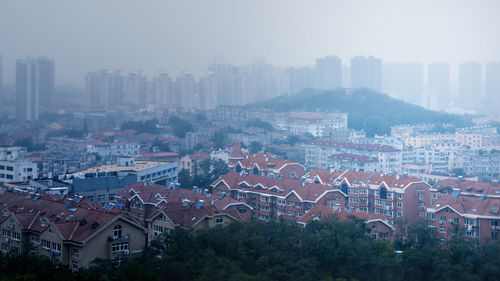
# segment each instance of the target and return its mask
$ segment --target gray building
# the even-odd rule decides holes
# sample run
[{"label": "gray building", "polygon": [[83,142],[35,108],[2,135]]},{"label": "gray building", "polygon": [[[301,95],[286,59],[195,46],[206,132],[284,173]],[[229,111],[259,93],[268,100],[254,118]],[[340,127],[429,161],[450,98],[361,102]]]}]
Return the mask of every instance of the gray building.
[{"label": "gray building", "polygon": [[352,58],[350,67],[351,71],[351,88],[368,88],[373,90],[380,91],[381,89],[382,77],[382,60],[371,56],[367,57],[361,56],[357,56]]},{"label": "gray building", "polygon": [[420,104],[423,91],[424,79],[424,68],[422,64],[418,63],[389,63],[383,65],[382,85],[384,91],[395,93],[400,99],[413,104]]},{"label": "gray building", "polygon": [[447,109],[450,104],[450,67],[448,63],[437,62],[428,65],[428,78],[427,83],[429,94],[436,102],[438,109]]},{"label": "gray building", "polygon": [[485,79],[485,101],[487,105],[497,109],[500,105],[500,62],[493,62],[486,64]]},{"label": "gray building", "polygon": [[101,71],[88,73],[85,79],[85,88],[88,101],[88,107],[91,109],[101,108],[106,109],[112,109],[118,105],[122,104],[124,100],[124,79],[121,75],[120,71],[99,70]]},{"label": "gray building", "polygon": [[3,93],[3,66],[2,55],[0,55],[0,98],[2,97]]},{"label": "gray building", "polygon": [[16,67],[16,117],[18,121],[26,121],[37,120],[39,116],[39,111],[40,105],[44,107],[52,107],[54,102],[55,82],[55,69],[54,60],[41,57],[34,59],[29,58],[17,60]]},{"label": "gray building", "polygon": [[459,99],[458,104],[465,107],[469,108],[477,106],[478,102],[481,98],[482,94],[482,67],[480,63],[476,62],[466,62],[459,65]]},{"label": "gray building", "polygon": [[328,57],[320,58],[316,59],[316,66],[317,85],[319,89],[324,89],[331,90],[342,87],[342,66],[341,59],[336,56],[326,56]]},{"label": "gray building", "polygon": [[129,185],[133,184],[137,182],[137,175],[113,172],[106,173],[86,174],[84,178],[74,178],[72,185],[72,193],[84,196],[85,199],[92,202],[102,203],[113,202],[115,199],[115,195],[119,193],[124,188]]}]

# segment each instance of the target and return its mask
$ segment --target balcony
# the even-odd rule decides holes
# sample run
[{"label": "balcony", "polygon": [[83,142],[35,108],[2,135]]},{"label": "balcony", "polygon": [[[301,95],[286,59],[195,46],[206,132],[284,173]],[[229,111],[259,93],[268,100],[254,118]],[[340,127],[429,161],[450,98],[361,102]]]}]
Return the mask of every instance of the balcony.
[{"label": "balcony", "polygon": [[108,236],[108,241],[111,242],[115,243],[122,242],[129,242],[130,240],[130,235],[127,233],[126,235],[119,237]]}]

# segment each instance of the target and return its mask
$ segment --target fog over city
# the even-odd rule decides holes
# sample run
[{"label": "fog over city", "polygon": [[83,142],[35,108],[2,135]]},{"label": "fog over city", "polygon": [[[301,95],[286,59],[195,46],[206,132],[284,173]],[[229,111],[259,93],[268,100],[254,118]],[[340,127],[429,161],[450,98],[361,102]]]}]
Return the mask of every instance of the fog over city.
[{"label": "fog over city", "polygon": [[5,1],[0,1],[0,52],[4,58],[6,82],[13,82],[15,60],[27,56],[48,56],[57,62],[57,84],[72,83],[83,86],[86,72],[103,68],[132,70],[141,69],[149,76],[154,75],[160,70],[166,70],[176,77],[182,70],[202,75],[207,64],[218,58],[228,63],[241,64],[251,63],[254,58],[265,57],[269,63],[279,66],[314,64],[314,58],[337,54],[346,65],[351,57],[359,55],[371,55],[382,58],[384,62],[420,62],[425,64],[440,61],[449,62],[454,72],[458,64],[465,61],[477,61],[483,63],[500,60],[498,32],[500,3],[496,1],[430,1],[375,1],[365,0],[343,1],[220,1],[149,1],[145,3],[126,0],[101,1],[93,0],[75,3],[66,1]]},{"label": "fog over city", "polygon": [[500,0],[157,0],[11,0],[0,1],[0,280],[106,281],[111,280],[371,280],[500,280]]}]

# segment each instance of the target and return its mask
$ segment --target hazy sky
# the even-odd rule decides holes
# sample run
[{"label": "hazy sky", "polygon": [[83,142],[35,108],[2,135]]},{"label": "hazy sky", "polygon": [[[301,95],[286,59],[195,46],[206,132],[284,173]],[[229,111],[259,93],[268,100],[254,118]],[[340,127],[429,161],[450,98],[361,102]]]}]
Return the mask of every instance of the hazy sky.
[{"label": "hazy sky", "polygon": [[241,64],[248,63],[257,57],[265,57],[268,62],[278,65],[299,65],[312,64],[316,56],[339,55],[345,64],[355,55],[375,55],[389,62],[418,61],[422,62],[447,61],[453,64],[468,60],[484,62],[500,59],[500,1],[464,0],[420,0],[416,1],[392,0],[297,1],[293,0],[181,0],[177,1],[97,0],[74,1],[62,0],[0,0],[0,53],[4,58],[4,74],[6,82],[14,81],[15,58],[44,55],[56,59],[56,83],[75,83],[82,86],[86,72],[106,68],[118,68],[126,70],[143,69],[150,77],[160,70],[167,70],[175,76],[183,70],[201,74],[214,56],[223,56],[226,62]]}]

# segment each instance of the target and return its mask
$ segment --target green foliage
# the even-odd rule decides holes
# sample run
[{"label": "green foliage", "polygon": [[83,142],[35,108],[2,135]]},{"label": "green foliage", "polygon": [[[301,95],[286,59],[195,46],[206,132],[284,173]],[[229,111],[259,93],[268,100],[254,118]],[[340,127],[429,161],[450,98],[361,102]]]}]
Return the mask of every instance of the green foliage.
[{"label": "green foliage", "polygon": [[166,152],[170,152],[171,150],[169,145],[168,142],[163,142],[158,139],[157,139],[152,143],[151,148],[151,149],[156,146],[157,148],[158,146],[159,151]]},{"label": "green foliage", "polygon": [[245,124],[247,128],[253,127],[256,128],[261,128],[268,131],[273,131],[274,129],[274,128],[270,123],[263,121],[259,119],[252,119],[248,121]]},{"label": "green foliage", "polygon": [[157,126],[159,120],[155,119],[150,119],[152,120],[140,121],[129,121],[125,122],[121,125],[121,129],[122,131],[127,130],[135,130],[137,134],[144,133],[155,134],[159,134],[159,130]]},{"label": "green foliage", "polygon": [[242,130],[237,130],[231,127],[226,127],[224,128],[223,128],[214,133],[213,138],[212,136],[212,141],[215,142],[216,146],[217,149],[222,148],[224,148],[224,145],[225,135],[229,133],[240,133],[241,131]]},{"label": "green foliage", "polygon": [[168,124],[174,131],[175,136],[182,138],[184,138],[186,134],[186,133],[194,131],[193,130],[193,125],[189,122],[188,121],[174,115],[175,116],[171,116],[168,120]]},{"label": "green foliage", "polygon": [[332,91],[323,91],[308,89],[298,94],[287,96],[283,96],[253,105],[253,106],[267,108],[277,111],[299,111],[346,112],[348,115],[348,126],[353,129],[364,130],[368,136],[388,134],[390,134],[390,127],[394,125],[401,124],[434,123],[449,123],[458,127],[468,126],[472,124],[470,117],[455,115],[427,110],[419,106],[408,104],[398,100],[390,98],[386,95],[366,89],[357,89],[351,94],[346,94],[345,89],[339,89]]},{"label": "green foliage", "polygon": [[219,226],[208,230],[192,231],[178,228],[169,234],[165,234],[155,241],[138,256],[127,259],[118,267],[108,260],[96,259],[89,268],[72,273],[66,266],[55,266],[47,258],[39,256],[0,254],[0,280],[196,280],[400,280],[500,280],[500,241],[487,242],[480,246],[462,238],[455,238],[444,243],[435,229],[427,227],[424,221],[408,229],[408,241],[404,243],[401,255],[396,254],[393,244],[380,240],[373,240],[368,237],[366,224],[362,220],[352,217],[345,221],[340,221],[334,218],[323,221],[313,221],[303,228],[296,224],[282,221],[239,223],[234,222],[224,227]]},{"label": "green foliage", "polygon": [[263,146],[260,142],[256,141],[252,141],[249,146],[249,149],[250,153],[257,153],[261,151],[262,151]]},{"label": "green foliage", "polygon": [[220,159],[216,160],[209,158],[204,160],[203,160],[194,168],[193,175],[190,175],[188,170],[184,169],[180,170],[178,174],[178,180],[182,188],[190,189],[194,186],[205,189],[205,188],[211,190],[212,189],[210,185],[218,178],[229,171],[227,164]]},{"label": "green foliage", "polygon": [[46,149],[46,144],[44,143],[32,143],[34,142],[30,139],[24,139],[14,142],[14,146],[17,146],[26,147],[26,148],[28,152],[38,151],[42,151]]}]

